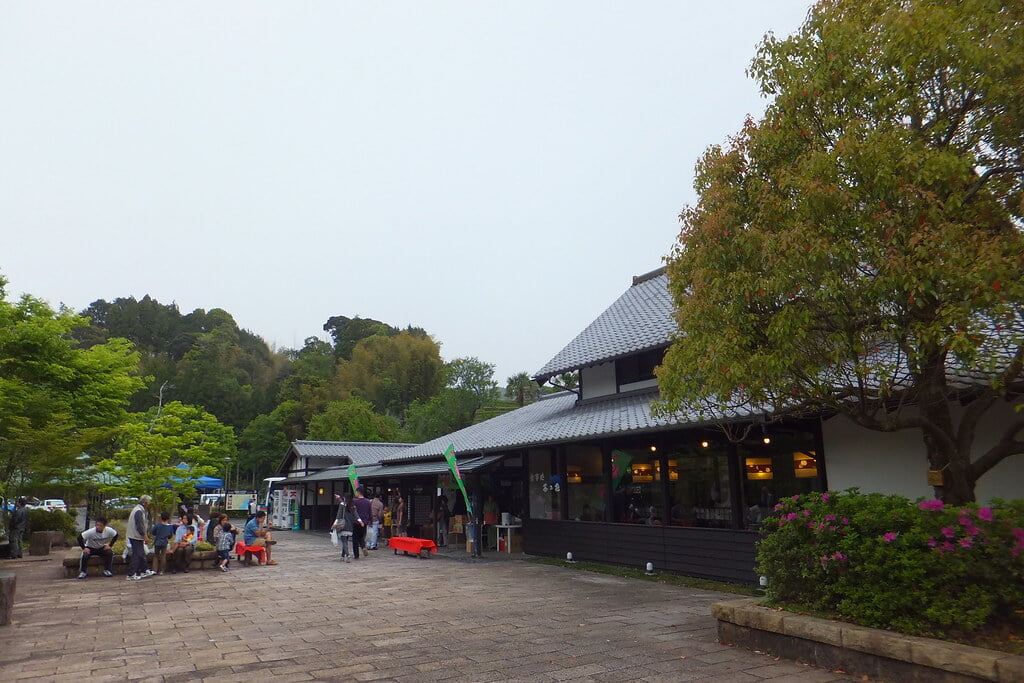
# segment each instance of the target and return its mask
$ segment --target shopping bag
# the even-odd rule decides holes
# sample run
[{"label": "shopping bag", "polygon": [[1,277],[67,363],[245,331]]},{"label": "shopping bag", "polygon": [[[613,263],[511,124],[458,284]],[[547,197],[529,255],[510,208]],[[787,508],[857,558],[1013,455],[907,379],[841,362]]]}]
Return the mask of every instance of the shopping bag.
[{"label": "shopping bag", "polygon": [[336,529],[333,529],[330,534],[332,545],[337,546],[339,545],[339,539],[338,534]]}]

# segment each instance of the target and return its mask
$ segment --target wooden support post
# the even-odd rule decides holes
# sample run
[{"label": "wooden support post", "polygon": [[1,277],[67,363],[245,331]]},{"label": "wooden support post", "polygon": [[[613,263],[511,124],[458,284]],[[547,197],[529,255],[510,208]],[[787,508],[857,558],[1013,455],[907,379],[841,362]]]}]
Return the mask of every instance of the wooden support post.
[{"label": "wooden support post", "polygon": [[13,611],[16,580],[16,574],[12,571],[0,571],[0,626],[10,625],[11,621],[11,616]]}]

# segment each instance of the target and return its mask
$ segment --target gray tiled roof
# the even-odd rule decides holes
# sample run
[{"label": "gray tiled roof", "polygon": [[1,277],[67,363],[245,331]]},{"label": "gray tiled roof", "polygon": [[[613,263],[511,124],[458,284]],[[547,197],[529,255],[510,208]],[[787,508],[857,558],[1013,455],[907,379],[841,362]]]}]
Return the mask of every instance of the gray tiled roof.
[{"label": "gray tiled roof", "polygon": [[358,466],[374,464],[394,456],[409,448],[413,444],[403,443],[347,442],[325,441],[312,441],[300,440],[293,442],[292,447],[299,456],[306,457],[329,458],[346,458]]},{"label": "gray tiled roof", "polygon": [[[456,453],[460,455],[501,451],[536,445],[561,443],[626,433],[641,433],[676,428],[681,424],[694,425],[698,423],[698,416],[656,417],[651,414],[651,401],[657,398],[657,391],[613,397],[606,400],[577,404],[575,394],[567,392],[553,394],[534,403],[444,436],[415,446],[395,457],[395,461],[432,458],[442,454],[449,444],[454,444]],[[744,415],[736,411],[729,419],[741,419]]]},{"label": "gray tiled roof", "polygon": [[539,381],[545,381],[555,375],[604,362],[627,355],[669,344],[676,330],[672,302],[664,269],[659,269],[645,275],[636,277],[632,286],[582,332],[533,375]]}]

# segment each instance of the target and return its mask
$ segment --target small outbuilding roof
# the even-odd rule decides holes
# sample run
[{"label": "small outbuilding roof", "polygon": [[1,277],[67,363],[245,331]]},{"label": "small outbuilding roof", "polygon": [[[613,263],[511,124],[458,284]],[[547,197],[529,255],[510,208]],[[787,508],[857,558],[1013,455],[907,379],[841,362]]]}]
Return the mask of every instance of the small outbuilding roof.
[{"label": "small outbuilding roof", "polygon": [[286,473],[285,468],[292,456],[331,459],[337,459],[339,464],[346,465],[352,463],[358,466],[374,464],[391,458],[412,446],[414,444],[404,443],[352,442],[332,441],[296,440],[291,444],[278,469],[282,473]]},{"label": "small outbuilding roof", "polygon": [[671,342],[676,329],[671,298],[664,267],[634,278],[632,286],[535,374],[533,378],[542,383],[556,375],[606,362],[624,356],[667,345]]}]

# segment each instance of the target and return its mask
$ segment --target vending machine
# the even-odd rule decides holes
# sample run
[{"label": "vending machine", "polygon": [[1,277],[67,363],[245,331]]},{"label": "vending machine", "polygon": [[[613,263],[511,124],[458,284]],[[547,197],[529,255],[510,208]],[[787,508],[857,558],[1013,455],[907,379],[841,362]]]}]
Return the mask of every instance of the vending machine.
[{"label": "vending machine", "polygon": [[299,523],[299,511],[298,490],[279,489],[272,492],[271,505],[271,523],[274,528],[293,530]]}]

